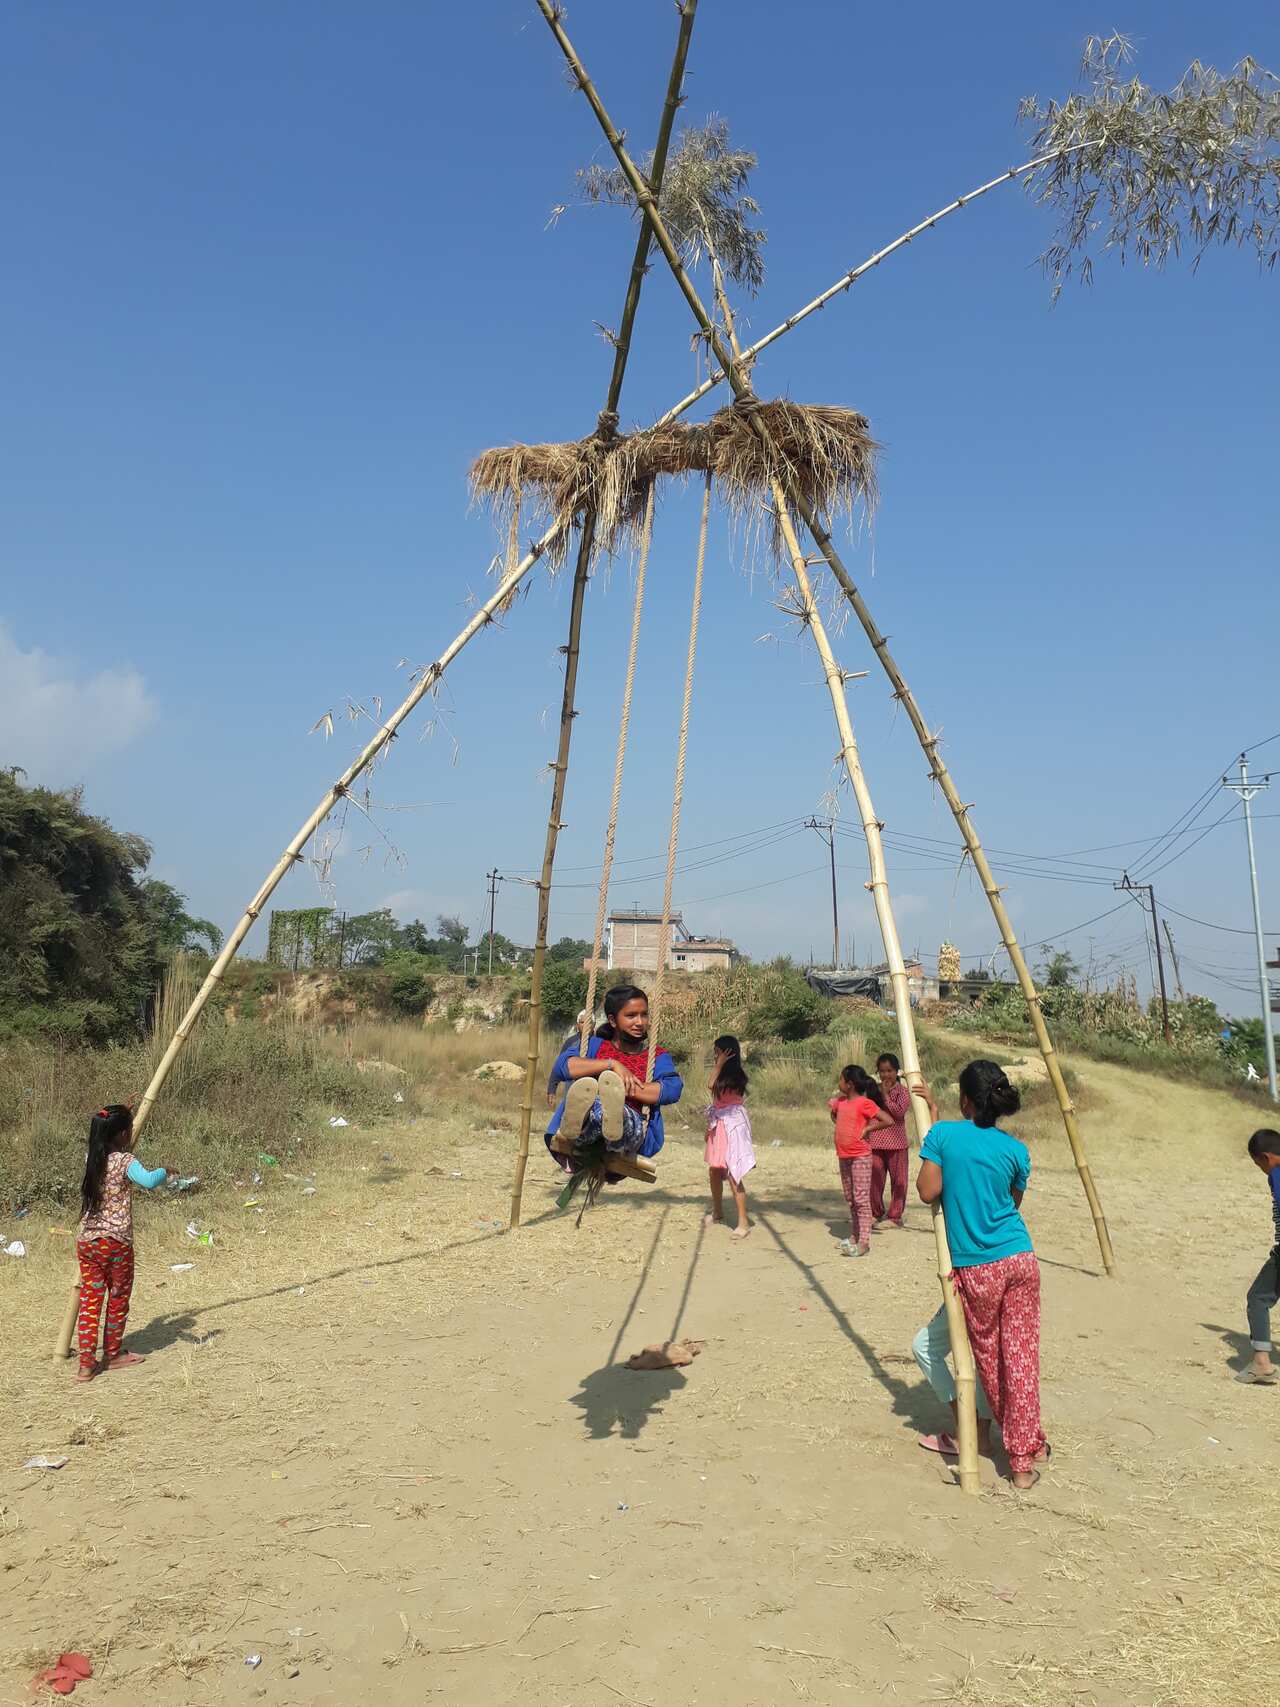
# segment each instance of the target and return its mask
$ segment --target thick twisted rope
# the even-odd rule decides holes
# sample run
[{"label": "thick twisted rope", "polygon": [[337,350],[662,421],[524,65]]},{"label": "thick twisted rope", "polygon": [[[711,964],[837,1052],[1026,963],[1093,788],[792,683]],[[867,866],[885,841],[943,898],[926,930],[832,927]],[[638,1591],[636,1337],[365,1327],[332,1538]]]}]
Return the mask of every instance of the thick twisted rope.
[{"label": "thick twisted rope", "polygon": [[646,1080],[652,1078],[663,999],[671,933],[671,905],[683,793],[686,756],[712,487],[712,475],[707,471],[699,531],[681,719],[678,742],[670,830],[664,886],[662,918],[653,1000],[650,1005],[650,1028]]},{"label": "thick twisted rope", "polygon": [[599,966],[602,949],[609,887],[613,861],[639,639],[654,515],[656,483],[651,482],[647,493],[633,602],[632,622],[620,716],[611,800],[604,842],[601,876],[588,985],[579,1037],[580,1051],[584,1054],[593,1019]]}]

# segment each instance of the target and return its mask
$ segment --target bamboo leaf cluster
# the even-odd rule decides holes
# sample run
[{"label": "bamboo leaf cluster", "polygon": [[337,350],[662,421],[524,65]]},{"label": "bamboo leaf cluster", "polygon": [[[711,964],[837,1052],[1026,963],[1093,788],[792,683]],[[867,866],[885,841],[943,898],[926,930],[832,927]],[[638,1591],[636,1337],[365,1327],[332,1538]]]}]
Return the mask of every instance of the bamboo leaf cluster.
[{"label": "bamboo leaf cluster", "polygon": [[1061,101],[1024,100],[1019,119],[1031,128],[1034,151],[1055,156],[1028,180],[1028,195],[1058,215],[1057,235],[1039,258],[1058,295],[1071,276],[1090,281],[1093,250],[1111,251],[1159,267],[1189,249],[1195,265],[1215,245],[1253,250],[1261,266],[1273,267],[1280,251],[1280,80],[1247,57],[1226,74],[1195,60],[1171,92],[1163,93],[1123,73],[1134,52],[1126,37],[1089,38],[1081,65],[1082,88]]}]

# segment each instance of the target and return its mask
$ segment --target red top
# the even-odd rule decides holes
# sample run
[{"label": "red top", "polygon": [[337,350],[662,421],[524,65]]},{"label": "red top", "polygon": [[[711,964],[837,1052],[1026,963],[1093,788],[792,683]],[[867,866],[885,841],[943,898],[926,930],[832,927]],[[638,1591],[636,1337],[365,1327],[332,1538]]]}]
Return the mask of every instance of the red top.
[{"label": "red top", "polygon": [[[648,1060],[648,1043],[643,1046],[638,1054],[627,1053],[620,1048],[617,1043],[609,1039],[601,1039],[595,1058],[617,1060],[643,1084],[648,1082],[649,1075]],[[646,1105],[628,1097],[628,1105],[635,1109],[645,1111]],[[655,1058],[660,1050],[655,1050]]]},{"label": "red top", "polygon": [[863,1135],[870,1120],[881,1111],[876,1103],[868,1097],[858,1095],[850,1097],[840,1096],[832,1099],[829,1106],[835,1115],[834,1141],[837,1155],[846,1159],[866,1156],[871,1153],[871,1146]]}]

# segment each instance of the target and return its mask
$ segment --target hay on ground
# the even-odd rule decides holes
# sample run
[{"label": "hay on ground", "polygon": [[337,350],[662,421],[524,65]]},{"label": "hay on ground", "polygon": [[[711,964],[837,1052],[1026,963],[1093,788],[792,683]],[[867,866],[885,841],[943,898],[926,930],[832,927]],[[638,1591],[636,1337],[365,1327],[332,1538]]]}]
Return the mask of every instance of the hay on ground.
[{"label": "hay on ground", "polygon": [[[771,514],[773,475],[780,474],[821,515],[852,514],[859,502],[870,511],[876,499],[876,445],[865,416],[848,408],[774,400],[756,406],[777,451],[776,465],[750,423],[748,411],[735,404],[721,410],[703,424],[672,423],[607,440],[595,434],[576,442],[498,447],[481,454],[469,471],[473,497],[489,504],[501,526],[507,524],[521,500],[529,501],[548,522],[560,522],[561,534],[550,554],[554,564],[563,561],[570,524],[594,502],[598,545],[612,553],[638,532],[649,484],[660,476],[679,477],[709,473],[720,483],[722,499],[735,514],[749,522]],[[770,526],[771,544],[778,549],[776,527]]]}]

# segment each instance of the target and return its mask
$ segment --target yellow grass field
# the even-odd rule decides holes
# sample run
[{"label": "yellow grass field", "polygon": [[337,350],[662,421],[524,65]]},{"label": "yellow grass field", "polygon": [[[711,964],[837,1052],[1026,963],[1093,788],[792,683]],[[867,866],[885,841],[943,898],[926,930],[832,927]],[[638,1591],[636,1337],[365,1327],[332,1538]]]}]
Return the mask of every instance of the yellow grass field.
[{"label": "yellow grass field", "polygon": [[[552,1207],[558,1179],[538,1148],[530,1169],[524,1230],[504,1233],[517,1114],[512,1087],[472,1080],[476,1060],[514,1051],[515,1038],[463,1040],[429,1062],[406,1032],[401,1061],[418,1087],[386,1120],[328,1133],[319,1162],[264,1170],[262,1185],[137,1205],[139,1271],[129,1326],[147,1364],[81,1386],[48,1355],[67,1292],[72,1238],[42,1210],[3,1226],[30,1254],[0,1261],[0,1703],[28,1702],[30,1677],[65,1649],[86,1651],[96,1671],[76,1696],[92,1703],[459,1703],[466,1707],[691,1707],[695,1703],[951,1703],[1005,1707],[1274,1707],[1277,1649],[1269,1589],[1280,1529],[1273,1477],[1280,1391],[1235,1384],[1244,1344],[1243,1295],[1271,1237],[1265,1182],[1242,1154],[1251,1112],[1231,1097],[1077,1061],[1083,1121],[1122,1271],[1107,1281],[1060,1126],[1044,1111],[1010,1124],[1031,1142],[1036,1166],[1026,1208],[1044,1270],[1044,1413],[1055,1456],[1038,1489],[1022,1497],[984,1460],[981,1497],[967,1500],[915,1437],[944,1420],[909,1355],[910,1339],[938,1299],[928,1218],[914,1206],[908,1232],[877,1235],[869,1262],[840,1260],[841,1200],[822,1106],[756,1103],[755,1232],[742,1244],[705,1228],[697,1092],[671,1130],[657,1186],[611,1190],[579,1227]],[[676,1334],[706,1341],[689,1369],[640,1375],[619,1366],[629,1351]],[[57,1473],[21,1468],[37,1452],[70,1457]],[[189,1218],[215,1233],[211,1247],[187,1237]]]}]

